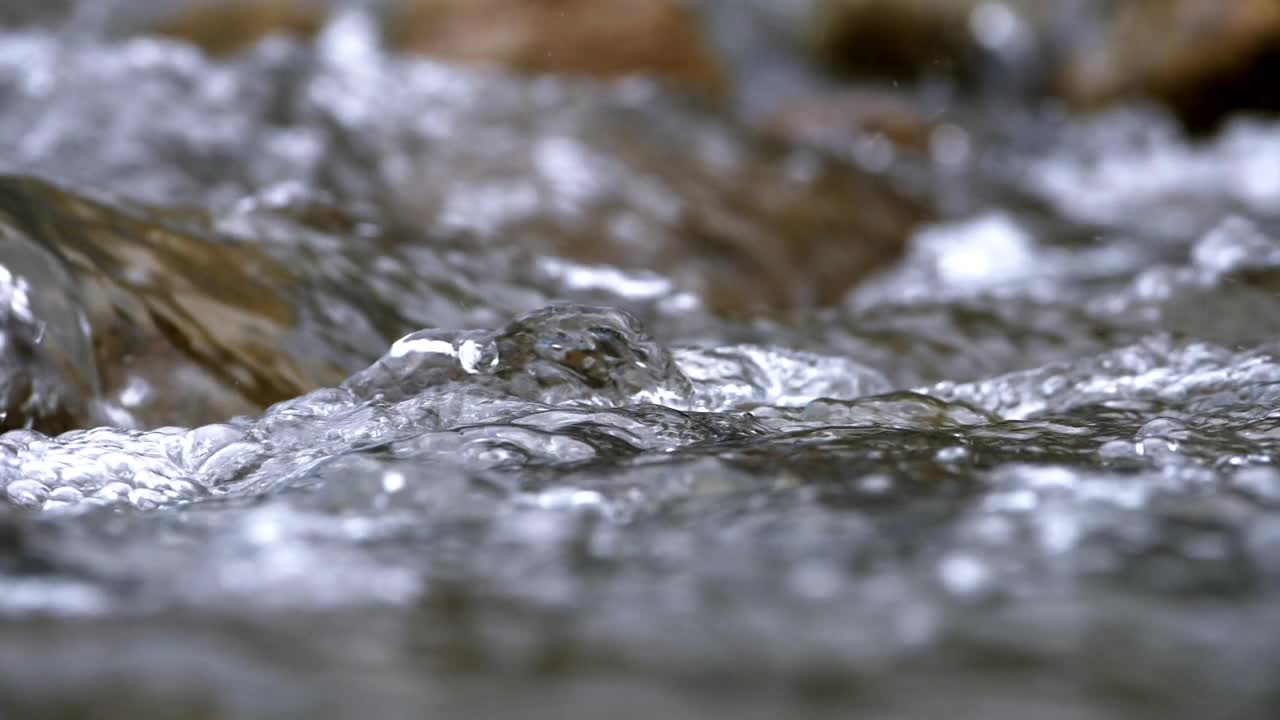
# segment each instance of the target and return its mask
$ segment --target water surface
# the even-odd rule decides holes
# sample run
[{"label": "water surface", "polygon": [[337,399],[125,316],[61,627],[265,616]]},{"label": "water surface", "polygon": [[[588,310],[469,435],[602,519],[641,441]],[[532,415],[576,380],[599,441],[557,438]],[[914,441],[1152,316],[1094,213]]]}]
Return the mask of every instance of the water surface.
[{"label": "water surface", "polygon": [[[367,17],[340,16],[311,47],[277,39],[222,61],[169,41],[84,39],[43,30],[11,31],[0,42],[0,367],[9,431],[0,437],[0,706],[21,717],[594,717],[718,717],[1263,718],[1280,702],[1280,346],[1279,124],[1240,120],[1214,139],[1193,145],[1158,110],[1126,108],[1087,120],[1012,118],[996,131],[964,130],[968,149],[857,170],[858,148],[777,146],[642,79],[609,85],[500,75],[385,54],[373,41]],[[853,266],[814,275],[824,252],[860,242],[859,266],[894,253],[888,238],[916,221],[905,254],[847,293]]]}]

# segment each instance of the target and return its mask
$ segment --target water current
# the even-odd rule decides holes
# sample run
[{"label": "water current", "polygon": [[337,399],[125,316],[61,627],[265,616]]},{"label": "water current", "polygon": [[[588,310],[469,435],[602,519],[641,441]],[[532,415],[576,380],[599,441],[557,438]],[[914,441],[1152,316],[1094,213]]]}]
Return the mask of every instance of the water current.
[{"label": "water current", "polygon": [[[1206,141],[1190,142],[1159,109],[1127,107],[1089,118],[1013,117],[985,130],[951,125],[929,155],[885,164],[866,147],[779,147],[658,84],[519,77],[394,55],[381,49],[364,14],[339,15],[312,44],[273,38],[238,56],[214,60],[179,42],[14,28],[0,37],[0,367],[7,432],[0,437],[0,707],[7,717],[488,717],[1265,718],[1280,702],[1280,124],[1242,118]],[[906,253],[851,290],[821,275],[821,244],[787,253],[814,233],[880,232],[914,202],[880,194],[862,172],[942,210],[912,233]]]}]

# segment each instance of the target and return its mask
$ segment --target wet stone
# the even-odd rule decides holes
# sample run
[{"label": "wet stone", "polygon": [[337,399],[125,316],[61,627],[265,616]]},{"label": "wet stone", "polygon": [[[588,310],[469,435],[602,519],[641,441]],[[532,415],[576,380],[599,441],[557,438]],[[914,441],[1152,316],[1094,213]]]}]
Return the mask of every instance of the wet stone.
[{"label": "wet stone", "polygon": [[924,78],[945,81],[966,95],[1035,101],[1050,96],[1061,98],[1077,110],[1093,110],[1138,99],[1165,103],[1193,132],[1214,131],[1231,112],[1248,111],[1276,112],[1277,100],[1266,79],[1273,75],[1280,55],[1280,9],[1270,0],[1150,0],[1074,3],[960,0],[825,0],[815,5],[811,45],[827,63],[863,80],[896,81]]},{"label": "wet stone", "polygon": [[391,14],[389,39],[392,47],[449,60],[497,65],[522,71],[613,78],[635,75],[652,76],[712,98],[725,92],[722,73],[687,0],[611,0],[606,7],[592,0],[402,0]]},{"label": "wet stone", "polygon": [[814,3],[810,35],[812,48],[827,64],[857,77],[890,80],[946,79],[974,90],[995,88],[994,79],[1005,92],[1033,88],[1042,58],[1037,26],[1055,14],[1054,4],[1030,2],[982,2],[978,0],[820,0]]},{"label": "wet stone", "polygon": [[32,428],[47,432],[57,432],[69,429],[86,421],[87,414],[85,388],[59,372],[59,363],[41,358],[29,329],[6,322],[2,330],[5,356],[1,364],[4,380],[0,390],[0,404],[4,417],[2,427],[7,430],[17,428]]},{"label": "wet stone", "polygon": [[1280,105],[1269,81],[1280,67],[1280,7],[1270,0],[1142,0],[1106,5],[1099,47],[1083,43],[1068,50],[1058,74],[1059,91],[1069,100],[1083,107],[1097,107],[1124,97],[1145,96],[1168,103],[1192,129],[1203,131],[1216,127],[1229,112],[1245,109],[1277,111]]},{"label": "wet stone", "polygon": [[67,430],[90,419],[97,388],[96,364],[91,349],[85,318],[75,302],[76,289],[59,270],[56,259],[16,234],[14,227],[6,225],[3,254],[0,267],[0,429],[25,428],[47,433]]},{"label": "wet stone", "polygon": [[[282,351],[298,321],[282,286],[287,276],[279,266],[250,246],[225,244],[136,207],[132,212],[80,196],[31,177],[0,177],[0,215],[14,240],[47,254],[59,273],[73,280],[67,291],[83,298],[83,314],[67,321],[87,322],[87,328],[64,328],[62,333],[91,332],[94,357],[81,359],[101,375],[82,379],[85,388],[101,388],[101,397],[82,392],[83,402],[102,401],[118,423],[143,425],[197,423],[230,417],[293,396],[338,377],[332,369]],[[91,422],[87,406],[63,419],[78,427]],[[175,397],[173,387],[186,390]]]}]

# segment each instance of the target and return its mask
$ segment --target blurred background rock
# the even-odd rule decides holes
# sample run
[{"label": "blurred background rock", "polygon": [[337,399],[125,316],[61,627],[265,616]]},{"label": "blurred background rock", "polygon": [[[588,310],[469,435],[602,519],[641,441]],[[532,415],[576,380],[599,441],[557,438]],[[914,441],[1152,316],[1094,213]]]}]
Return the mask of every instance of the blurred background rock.
[{"label": "blurred background rock", "polygon": [[[0,21],[9,25],[70,23],[74,27],[115,34],[153,33],[185,39],[216,55],[236,52],[273,33],[305,37],[315,34],[337,8],[364,7],[380,15],[389,47],[455,61],[505,66],[519,71],[565,73],[607,78],[636,73],[649,74],[713,99],[729,94],[748,115],[765,116],[792,102],[851,88],[889,88],[901,94],[940,93],[954,100],[1008,103],[1060,102],[1074,110],[1089,111],[1128,101],[1154,101],[1168,105],[1193,132],[1209,132],[1234,111],[1280,111],[1280,92],[1273,80],[1280,65],[1280,3],[1270,0],[196,0],[88,2],[17,0],[0,7]],[[856,116],[865,109],[842,101]]]}]

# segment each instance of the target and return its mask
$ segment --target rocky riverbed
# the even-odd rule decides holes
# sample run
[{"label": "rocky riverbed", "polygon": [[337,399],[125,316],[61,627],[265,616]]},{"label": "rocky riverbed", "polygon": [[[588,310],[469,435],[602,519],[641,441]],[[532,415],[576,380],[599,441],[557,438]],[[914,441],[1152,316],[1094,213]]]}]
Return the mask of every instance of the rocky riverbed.
[{"label": "rocky riverbed", "polygon": [[[0,718],[692,717],[1270,718],[1280,697],[1280,127],[1262,78],[1275,66],[1280,20],[1270,2],[647,1],[82,2],[14,3],[0,14]],[[1135,27],[1161,40],[1139,47]]]}]

